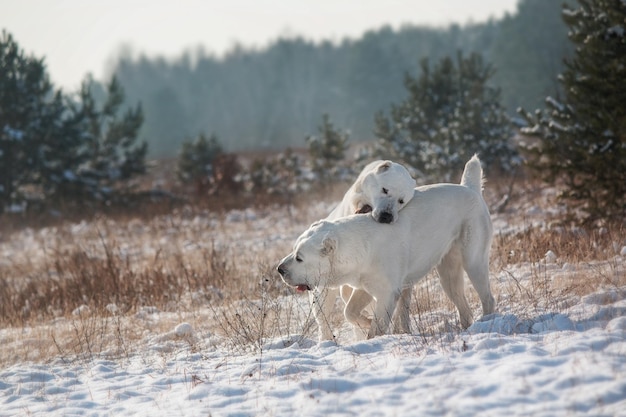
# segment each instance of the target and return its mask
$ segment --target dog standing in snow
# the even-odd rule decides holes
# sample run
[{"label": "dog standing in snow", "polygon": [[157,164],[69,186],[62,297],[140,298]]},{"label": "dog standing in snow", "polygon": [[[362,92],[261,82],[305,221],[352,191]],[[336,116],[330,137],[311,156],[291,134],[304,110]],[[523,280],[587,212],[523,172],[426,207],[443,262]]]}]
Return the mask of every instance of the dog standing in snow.
[{"label": "dog standing in snow", "polygon": [[[473,321],[473,315],[464,294],[464,269],[480,298],[484,314],[492,314],[495,308],[495,301],[491,293],[489,281],[489,254],[492,237],[492,226],[488,209],[482,196],[482,171],[479,160],[475,155],[465,166],[461,184],[437,184],[415,188],[413,198],[402,208],[402,214],[392,224],[380,224],[369,215],[358,214],[334,220],[323,220],[315,223],[297,239],[293,251],[282,259],[277,269],[285,283],[300,290],[335,288],[345,285],[365,291],[376,300],[373,319],[362,316],[362,299],[349,299],[345,309],[346,318],[355,325],[369,325],[368,338],[386,333],[394,311],[402,294],[401,315],[408,315],[408,306],[403,304],[415,283],[436,267],[444,291],[458,309],[462,327],[467,328]],[[402,321],[409,325],[408,317],[404,317]],[[321,332],[324,326],[318,322]]]},{"label": "dog standing in snow", "polygon": [[[328,216],[326,220],[336,220],[357,213],[369,213],[376,222],[383,223],[394,223],[398,218],[400,210],[410,201],[414,194],[415,181],[404,166],[387,160],[380,160],[369,163],[364,168],[338,205]],[[334,309],[338,291],[346,304],[348,300],[353,299],[353,305],[361,305],[365,308],[374,299],[365,291],[345,285],[338,288],[324,288],[316,287],[312,288],[309,294],[313,313],[319,328],[320,340],[333,340],[333,334],[328,320]]]}]

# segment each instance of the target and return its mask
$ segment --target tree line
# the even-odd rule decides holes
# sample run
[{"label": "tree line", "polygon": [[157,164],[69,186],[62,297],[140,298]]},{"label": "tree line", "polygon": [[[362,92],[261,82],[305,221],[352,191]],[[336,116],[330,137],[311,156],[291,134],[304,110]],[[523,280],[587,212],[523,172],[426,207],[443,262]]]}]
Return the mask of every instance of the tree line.
[{"label": "tree line", "polygon": [[188,51],[175,61],[136,55],[129,51],[121,52],[113,69],[131,101],[143,103],[146,118],[140,134],[150,142],[150,153],[154,156],[173,156],[183,140],[201,132],[218,134],[226,150],[259,149],[278,149],[288,146],[302,146],[302,136],[314,132],[322,113],[328,113],[336,124],[350,131],[355,141],[374,140],[376,113],[405,98],[404,74],[419,74],[422,59],[427,58],[434,62],[446,56],[454,56],[459,52],[480,54],[496,70],[489,82],[502,91],[502,104],[512,116],[518,106],[534,109],[542,105],[543,97],[558,93],[557,75],[563,68],[563,60],[572,50],[561,15],[562,0],[520,0],[517,13],[483,23],[441,28],[406,26],[397,30],[387,27],[367,32],[360,39],[316,43],[300,38],[280,39],[262,50],[237,46],[220,58],[202,51]]},{"label": "tree line", "polygon": [[115,77],[104,88],[89,78],[85,79],[79,92],[71,95],[65,94],[51,83],[43,59],[27,56],[10,34],[3,30],[0,39],[0,211],[23,211],[29,202],[74,202],[109,201],[121,194],[121,190],[130,188],[129,179],[145,172],[148,144],[139,140],[138,132],[143,122],[143,112],[141,106],[125,108],[124,90]]},{"label": "tree line", "polygon": [[[420,70],[404,72],[402,98],[390,103],[372,117],[376,139],[366,149],[365,158],[390,157],[413,167],[424,179],[442,180],[478,150],[487,168],[507,172],[523,160],[547,182],[556,181],[575,218],[587,221],[613,218],[623,221],[626,211],[626,118],[623,104],[626,100],[626,10],[622,0],[579,0],[576,7],[563,5],[562,16],[568,30],[572,56],[565,59],[559,77],[554,76],[555,94],[545,97],[545,104],[533,112],[524,104],[517,110],[523,125],[520,132],[537,140],[527,143],[510,142],[514,125],[503,102],[505,92],[494,83],[498,70],[482,54],[459,51],[446,57],[421,59]],[[133,179],[145,172],[147,152],[152,143],[140,139],[148,106],[127,104],[123,86],[117,75],[104,85],[86,77],[79,92],[67,95],[50,83],[43,59],[25,55],[13,37],[4,30],[0,39],[0,210],[5,211],[21,210],[32,202],[76,204],[122,202],[133,189]],[[255,161],[247,171],[240,168],[236,155],[228,153],[219,136],[200,133],[195,141],[186,140],[179,144],[179,174],[182,182],[195,181],[200,189],[217,185],[229,187],[229,192],[293,192],[351,174],[344,160],[350,131],[337,129],[326,111],[316,136],[301,130],[293,135],[308,146],[308,159],[303,161],[301,155],[290,150],[271,159]],[[241,111],[262,113],[276,105],[283,106],[279,92],[264,108],[261,102],[241,103]],[[306,94],[317,89],[310,85],[293,95],[290,110],[311,106]],[[241,118],[238,125],[252,131],[255,121]],[[295,77],[284,76],[296,90],[301,80]],[[539,4],[534,0],[520,1],[520,14],[523,7]],[[275,120],[290,119],[287,113],[278,115]],[[328,69],[340,65],[341,61],[328,63]],[[171,127],[183,130],[187,125],[177,124]],[[244,76],[239,87],[248,87]],[[244,59],[250,52],[240,52]],[[254,66],[241,66],[249,71]],[[255,92],[263,92],[263,84]]]}]

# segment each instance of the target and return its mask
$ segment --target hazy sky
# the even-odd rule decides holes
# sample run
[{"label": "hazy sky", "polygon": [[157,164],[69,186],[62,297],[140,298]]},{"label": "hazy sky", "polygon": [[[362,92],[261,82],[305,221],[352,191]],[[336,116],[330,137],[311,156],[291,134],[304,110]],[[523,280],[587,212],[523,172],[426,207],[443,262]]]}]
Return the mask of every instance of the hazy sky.
[{"label": "hazy sky", "polygon": [[489,17],[499,17],[516,9],[517,0],[290,0],[180,0],[176,1],[154,0],[148,1],[126,0],[0,0],[0,28],[6,29],[26,52],[45,59],[53,82],[66,90],[76,90],[87,73],[92,73],[96,79],[101,79],[122,45],[130,45],[135,52],[172,57],[178,56],[186,49],[195,49],[201,44],[206,51],[221,54],[238,42],[245,46],[261,47],[283,35],[298,35],[315,40],[327,39],[340,40],[345,37],[357,37],[369,29],[376,29],[386,24],[396,28],[405,23],[437,25],[486,21]]}]

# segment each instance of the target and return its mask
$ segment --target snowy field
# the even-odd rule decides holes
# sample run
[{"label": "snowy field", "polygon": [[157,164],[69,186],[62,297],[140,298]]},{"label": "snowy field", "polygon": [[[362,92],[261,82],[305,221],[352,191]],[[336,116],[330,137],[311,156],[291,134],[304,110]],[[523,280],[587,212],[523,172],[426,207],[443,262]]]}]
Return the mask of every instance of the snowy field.
[{"label": "snowy field", "polygon": [[473,416],[477,415],[498,416],[618,416],[626,414],[626,289],[585,296],[564,313],[542,315],[531,320],[521,320],[514,315],[499,315],[474,324],[468,331],[457,334],[443,334],[436,340],[423,341],[419,336],[390,336],[339,345],[329,342],[318,344],[314,340],[294,336],[267,341],[261,353],[239,354],[209,344],[210,335],[196,334],[208,344],[195,354],[183,347],[167,355],[161,355],[159,342],[153,342],[123,362],[99,359],[85,363],[69,365],[57,360],[47,364],[18,364],[2,370],[0,374],[1,415],[188,416],[252,416],[256,415],[307,416],[343,415],[348,416]]},{"label": "snowy field", "polygon": [[[471,299],[477,321],[465,332],[457,327],[457,312],[443,298],[435,277],[430,276],[417,286],[416,303],[424,300],[424,292],[438,301],[426,310],[413,310],[413,335],[393,335],[357,341],[346,324],[339,329],[338,342],[317,343],[316,333],[292,323],[307,319],[307,298],[286,290],[271,301],[292,314],[285,329],[248,346],[217,330],[207,304],[196,304],[193,311],[172,312],[148,307],[131,312],[133,326],[142,326],[143,332],[125,347],[123,354],[105,349],[78,357],[52,353],[39,360],[31,351],[45,349],[55,328],[71,325],[73,317],[63,317],[31,327],[0,329],[0,340],[5,364],[0,370],[0,416],[330,416],[626,416],[626,236],[615,237],[614,252],[596,261],[572,262],[557,251],[549,251],[533,261],[508,264],[492,255],[492,283],[498,303],[497,314],[479,320],[476,298]],[[125,255],[138,264],[173,247],[191,260],[208,244],[220,245],[241,255],[247,254],[266,271],[288,251],[297,235],[311,222],[327,213],[332,204],[321,204],[299,214],[287,209],[235,211],[219,217],[209,214],[195,215],[174,224],[161,218],[146,224],[134,220],[120,228],[116,238]],[[3,263],[27,256],[33,265],[45,258],[44,242],[52,235],[89,242],[89,224],[73,224],[54,229],[26,230],[0,242]],[[542,208],[531,206],[521,208],[529,217],[514,223],[509,216],[493,215],[496,234],[510,233],[533,224],[545,228],[540,219],[550,215]],[[563,291],[566,286],[584,280],[593,290]],[[259,270],[250,266],[251,279],[259,279]],[[78,306],[75,315],[89,314]],[[168,223],[168,227],[154,227],[155,222]]]}]

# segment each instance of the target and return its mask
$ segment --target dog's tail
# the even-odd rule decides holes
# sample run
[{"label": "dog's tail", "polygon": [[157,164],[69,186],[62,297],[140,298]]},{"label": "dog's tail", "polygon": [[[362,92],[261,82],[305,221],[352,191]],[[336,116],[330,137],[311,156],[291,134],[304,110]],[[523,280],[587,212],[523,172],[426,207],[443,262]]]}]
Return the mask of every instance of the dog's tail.
[{"label": "dog's tail", "polygon": [[483,174],[481,163],[477,155],[475,155],[466,163],[460,184],[469,188],[475,191],[480,194],[482,194],[483,184],[484,183]]}]

